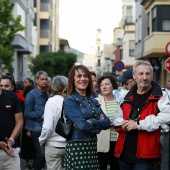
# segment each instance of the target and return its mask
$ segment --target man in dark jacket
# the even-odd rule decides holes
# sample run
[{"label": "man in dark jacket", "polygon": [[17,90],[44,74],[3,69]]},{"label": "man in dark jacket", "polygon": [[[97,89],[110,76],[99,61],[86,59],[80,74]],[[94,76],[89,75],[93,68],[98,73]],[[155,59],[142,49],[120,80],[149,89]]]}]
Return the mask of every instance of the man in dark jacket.
[{"label": "man in dark jacket", "polygon": [[25,102],[25,110],[24,115],[26,118],[26,124],[25,128],[29,131],[30,131],[32,140],[34,145],[36,156],[34,162],[34,169],[36,170],[40,170],[42,169],[44,165],[45,155],[43,148],[41,148],[39,142],[39,138],[41,133],[43,121],[44,110],[46,102],[47,101],[49,97],[49,93],[45,90],[47,83],[48,78],[48,74],[46,72],[42,71],[38,71],[35,77],[36,87],[27,94]]}]

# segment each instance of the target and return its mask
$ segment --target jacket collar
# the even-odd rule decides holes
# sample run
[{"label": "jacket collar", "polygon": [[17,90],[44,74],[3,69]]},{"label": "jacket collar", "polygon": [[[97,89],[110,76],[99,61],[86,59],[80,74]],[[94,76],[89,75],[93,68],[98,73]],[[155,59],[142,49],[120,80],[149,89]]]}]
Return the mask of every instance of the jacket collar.
[{"label": "jacket collar", "polygon": [[[158,98],[163,95],[161,88],[156,82],[153,81],[151,82],[152,86],[151,94],[150,98]],[[127,100],[129,100],[132,95],[133,95],[136,90],[137,92],[137,85],[135,84],[129,91],[125,97],[124,99]]]},{"label": "jacket collar", "polygon": [[75,91],[70,95],[72,96],[77,100],[82,100],[86,97],[80,95],[77,91]]},{"label": "jacket collar", "polygon": [[[36,93],[40,96],[44,94],[36,87],[35,88]],[[45,92],[46,92],[46,91],[45,90]]]}]

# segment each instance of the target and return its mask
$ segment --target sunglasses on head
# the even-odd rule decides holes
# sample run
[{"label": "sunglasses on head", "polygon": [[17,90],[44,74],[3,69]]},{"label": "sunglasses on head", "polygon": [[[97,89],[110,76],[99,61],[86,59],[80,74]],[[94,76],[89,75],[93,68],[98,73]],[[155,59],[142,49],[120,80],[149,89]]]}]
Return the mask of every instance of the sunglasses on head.
[{"label": "sunglasses on head", "polygon": [[2,75],[2,79],[8,79],[12,80],[14,78],[10,75]]}]

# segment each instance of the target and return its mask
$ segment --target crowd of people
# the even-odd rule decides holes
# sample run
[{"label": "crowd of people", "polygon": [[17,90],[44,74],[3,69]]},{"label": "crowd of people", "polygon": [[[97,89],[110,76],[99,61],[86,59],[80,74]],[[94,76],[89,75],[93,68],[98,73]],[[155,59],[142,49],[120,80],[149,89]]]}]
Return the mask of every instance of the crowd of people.
[{"label": "crowd of people", "polygon": [[[168,132],[170,121],[170,82],[168,79],[166,88],[161,88],[160,85],[153,81],[153,69],[150,63],[142,60],[138,60],[133,67],[128,69],[123,73],[122,77],[117,79],[110,75],[105,75],[97,78],[95,73],[90,71],[83,65],[74,65],[69,72],[68,78],[59,74],[51,79],[45,71],[38,71],[35,76],[34,80],[27,78],[23,81],[19,81],[15,82],[14,77],[10,72],[4,75],[0,72],[0,166],[0,170],[13,169],[20,170],[20,158],[24,160],[25,170],[31,169],[40,170],[44,169],[51,170],[88,170],[154,170],[161,170],[161,141],[161,132]],[[63,108],[66,123],[73,123],[73,130],[70,139],[66,139],[56,133],[55,128],[62,111]],[[166,166],[170,167],[170,164]]]}]

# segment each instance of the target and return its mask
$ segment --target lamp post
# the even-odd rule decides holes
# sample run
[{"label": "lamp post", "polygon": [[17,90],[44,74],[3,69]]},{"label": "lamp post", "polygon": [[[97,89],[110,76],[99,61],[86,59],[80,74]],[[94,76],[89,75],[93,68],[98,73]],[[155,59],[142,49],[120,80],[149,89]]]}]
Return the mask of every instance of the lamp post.
[{"label": "lamp post", "polygon": [[108,76],[109,75],[111,63],[111,60],[109,58],[106,62],[106,64],[108,68],[107,71]]},{"label": "lamp post", "polygon": [[115,54],[111,54],[110,59],[111,61],[112,73],[113,74],[114,61],[115,59]]}]

